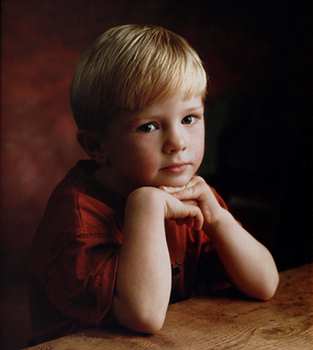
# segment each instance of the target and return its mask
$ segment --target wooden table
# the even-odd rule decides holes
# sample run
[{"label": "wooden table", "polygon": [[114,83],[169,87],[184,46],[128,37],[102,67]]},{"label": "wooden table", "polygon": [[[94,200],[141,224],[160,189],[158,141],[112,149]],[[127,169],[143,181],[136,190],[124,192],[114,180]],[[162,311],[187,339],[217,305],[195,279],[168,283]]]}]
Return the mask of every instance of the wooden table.
[{"label": "wooden table", "polygon": [[313,264],[309,264],[280,273],[280,285],[274,298],[267,302],[254,301],[245,299],[232,289],[217,292],[208,297],[191,299],[180,303],[170,305],[164,326],[161,331],[153,335],[139,335],[123,329],[90,329],[81,334],[66,336],[28,349],[37,350],[64,350],[137,349],[174,349],[221,350],[225,349],[238,350],[258,349],[267,350],[313,350]]}]

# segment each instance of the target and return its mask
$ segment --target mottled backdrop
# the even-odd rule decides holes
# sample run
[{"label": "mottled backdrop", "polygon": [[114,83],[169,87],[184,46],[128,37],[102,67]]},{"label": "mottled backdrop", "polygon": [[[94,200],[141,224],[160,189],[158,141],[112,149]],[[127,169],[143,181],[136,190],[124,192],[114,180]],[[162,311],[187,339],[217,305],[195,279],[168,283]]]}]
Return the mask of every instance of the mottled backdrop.
[{"label": "mottled backdrop", "polygon": [[26,278],[26,263],[31,241],[51,191],[78,159],[85,157],[75,139],[76,128],[72,118],[69,103],[69,87],[72,73],[78,57],[89,42],[110,27],[131,22],[159,24],[184,36],[198,51],[208,71],[211,82],[207,105],[207,151],[201,172],[225,198],[234,214],[272,251],[281,270],[312,260],[312,142],[312,105],[311,2],[293,1],[210,1],[70,0],[2,0],[1,5],[1,268],[1,328],[3,349],[17,349],[23,347],[30,331]]}]

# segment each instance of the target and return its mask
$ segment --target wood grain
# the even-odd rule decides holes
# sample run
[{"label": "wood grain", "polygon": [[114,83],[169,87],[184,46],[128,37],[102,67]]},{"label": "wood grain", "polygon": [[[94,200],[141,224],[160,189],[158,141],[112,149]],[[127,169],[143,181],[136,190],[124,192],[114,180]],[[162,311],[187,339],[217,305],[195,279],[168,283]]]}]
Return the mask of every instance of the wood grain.
[{"label": "wood grain", "polygon": [[154,335],[139,335],[121,328],[103,329],[90,329],[83,333],[68,336],[30,348],[28,350],[63,350],[140,349],[223,350],[254,350],[258,349],[267,350],[313,350],[313,264],[309,264],[280,273],[280,285],[274,298],[267,302],[252,301],[244,298],[235,291],[231,289],[218,292],[208,297],[190,299],[184,302],[170,305],[164,327],[161,331]]}]

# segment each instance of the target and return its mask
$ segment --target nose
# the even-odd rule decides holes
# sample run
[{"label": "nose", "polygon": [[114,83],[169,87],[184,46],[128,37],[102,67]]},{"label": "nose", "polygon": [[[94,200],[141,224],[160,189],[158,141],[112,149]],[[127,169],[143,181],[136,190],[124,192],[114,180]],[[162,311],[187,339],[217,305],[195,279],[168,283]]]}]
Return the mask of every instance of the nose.
[{"label": "nose", "polygon": [[164,142],[163,149],[164,153],[169,154],[174,153],[185,150],[187,146],[186,140],[181,129],[180,131],[179,128],[171,128],[166,134],[165,140]]}]

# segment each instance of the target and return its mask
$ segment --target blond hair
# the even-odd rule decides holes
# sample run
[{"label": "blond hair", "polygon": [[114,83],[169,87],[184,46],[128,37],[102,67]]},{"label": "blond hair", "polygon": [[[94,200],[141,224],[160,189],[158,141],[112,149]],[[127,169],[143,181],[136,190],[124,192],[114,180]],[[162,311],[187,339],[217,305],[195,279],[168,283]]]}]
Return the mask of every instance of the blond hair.
[{"label": "blond hair", "polygon": [[72,79],[71,90],[71,105],[74,117],[79,129],[84,129],[95,131],[104,129],[107,122],[121,109],[133,110],[139,110],[174,94],[178,92],[184,94],[184,98],[201,95],[205,99],[207,81],[206,74],[201,61],[194,49],[190,47],[186,40],[172,32],[157,26],[142,26],[133,24],[112,28],[107,31],[95,40],[83,53],[78,62]]}]

